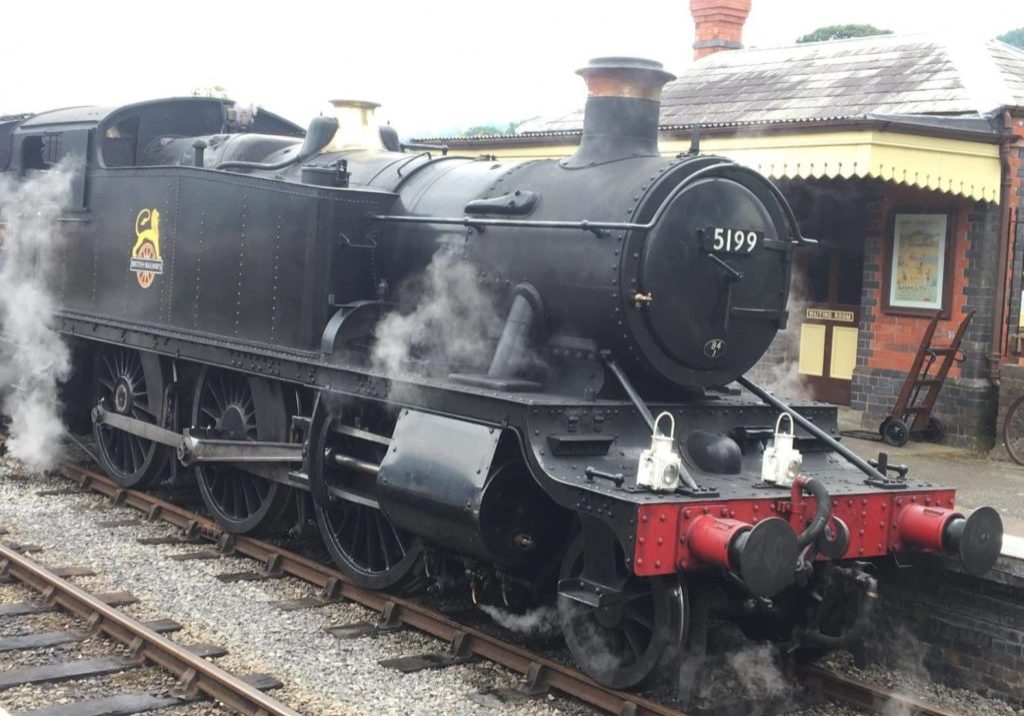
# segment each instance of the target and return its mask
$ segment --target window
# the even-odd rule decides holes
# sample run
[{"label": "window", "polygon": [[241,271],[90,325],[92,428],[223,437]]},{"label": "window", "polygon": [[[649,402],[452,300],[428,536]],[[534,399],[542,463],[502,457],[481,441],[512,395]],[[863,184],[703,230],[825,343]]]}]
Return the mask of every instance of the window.
[{"label": "window", "polygon": [[45,134],[25,137],[22,143],[22,168],[29,170],[46,170],[58,162],[63,155],[61,137],[61,133],[47,133]]},{"label": "window", "polygon": [[134,166],[137,162],[138,137],[140,120],[138,116],[130,116],[105,129],[102,148],[103,164],[108,167],[119,167]]}]

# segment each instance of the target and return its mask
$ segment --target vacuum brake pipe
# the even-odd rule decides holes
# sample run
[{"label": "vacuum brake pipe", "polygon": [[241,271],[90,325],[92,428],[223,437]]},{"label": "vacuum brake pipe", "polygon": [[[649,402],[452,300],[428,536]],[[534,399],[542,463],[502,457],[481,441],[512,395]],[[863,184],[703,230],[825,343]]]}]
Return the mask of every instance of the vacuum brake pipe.
[{"label": "vacuum brake pipe", "polygon": [[802,491],[808,491],[816,500],[816,510],[815,515],[811,522],[800,534],[797,539],[797,545],[801,552],[808,546],[816,541],[818,537],[825,528],[831,516],[831,497],[823,483],[813,478],[809,478],[799,474],[793,482],[791,501],[795,508]]}]

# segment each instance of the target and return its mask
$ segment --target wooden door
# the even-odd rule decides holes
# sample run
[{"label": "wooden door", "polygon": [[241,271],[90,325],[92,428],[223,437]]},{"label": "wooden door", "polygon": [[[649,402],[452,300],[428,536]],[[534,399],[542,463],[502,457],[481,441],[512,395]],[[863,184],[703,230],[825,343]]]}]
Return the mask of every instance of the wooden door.
[{"label": "wooden door", "polygon": [[808,304],[804,309],[801,326],[797,360],[799,373],[805,379],[814,399],[835,404],[850,405],[852,377],[856,364],[860,306],[836,304]]}]

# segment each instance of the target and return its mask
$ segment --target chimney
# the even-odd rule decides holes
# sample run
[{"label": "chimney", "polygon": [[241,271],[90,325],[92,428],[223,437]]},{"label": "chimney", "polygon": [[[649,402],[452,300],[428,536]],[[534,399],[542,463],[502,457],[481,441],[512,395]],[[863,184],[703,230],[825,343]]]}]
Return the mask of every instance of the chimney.
[{"label": "chimney", "polygon": [[338,122],[338,128],[331,142],[326,151],[339,151],[345,149],[367,148],[372,149],[382,149],[378,126],[375,120],[375,110],[381,105],[377,103],[359,100],[348,100],[341,99],[330,101],[334,115]]},{"label": "chimney", "polygon": [[676,77],[664,70],[661,63],[646,59],[623,57],[603,57],[594,59],[585,67],[576,72],[587,82],[588,96],[585,108],[583,134],[580,145],[575,154],[562,162],[562,167],[577,168],[635,156],[652,156],[658,154],[658,134],[662,86]]},{"label": "chimney", "polygon": [[694,60],[698,60],[708,55],[724,50],[741,49],[742,29],[751,8],[751,0],[690,0],[690,7],[695,25]]}]

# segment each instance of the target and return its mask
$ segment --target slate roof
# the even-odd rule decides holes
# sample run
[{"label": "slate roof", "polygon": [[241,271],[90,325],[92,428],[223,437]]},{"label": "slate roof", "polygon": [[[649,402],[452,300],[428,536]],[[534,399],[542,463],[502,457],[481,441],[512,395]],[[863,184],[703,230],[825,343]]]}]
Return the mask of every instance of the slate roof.
[{"label": "slate roof", "polygon": [[[846,40],[717,52],[693,64],[665,87],[661,113],[662,128],[683,127],[698,124],[709,126],[784,123],[862,118],[871,115],[913,115],[980,116],[1004,106],[1024,106],[1024,52],[998,41],[966,43],[947,35],[888,35]],[[582,109],[564,116],[532,119],[519,126],[517,135],[576,133],[582,128]]]}]

